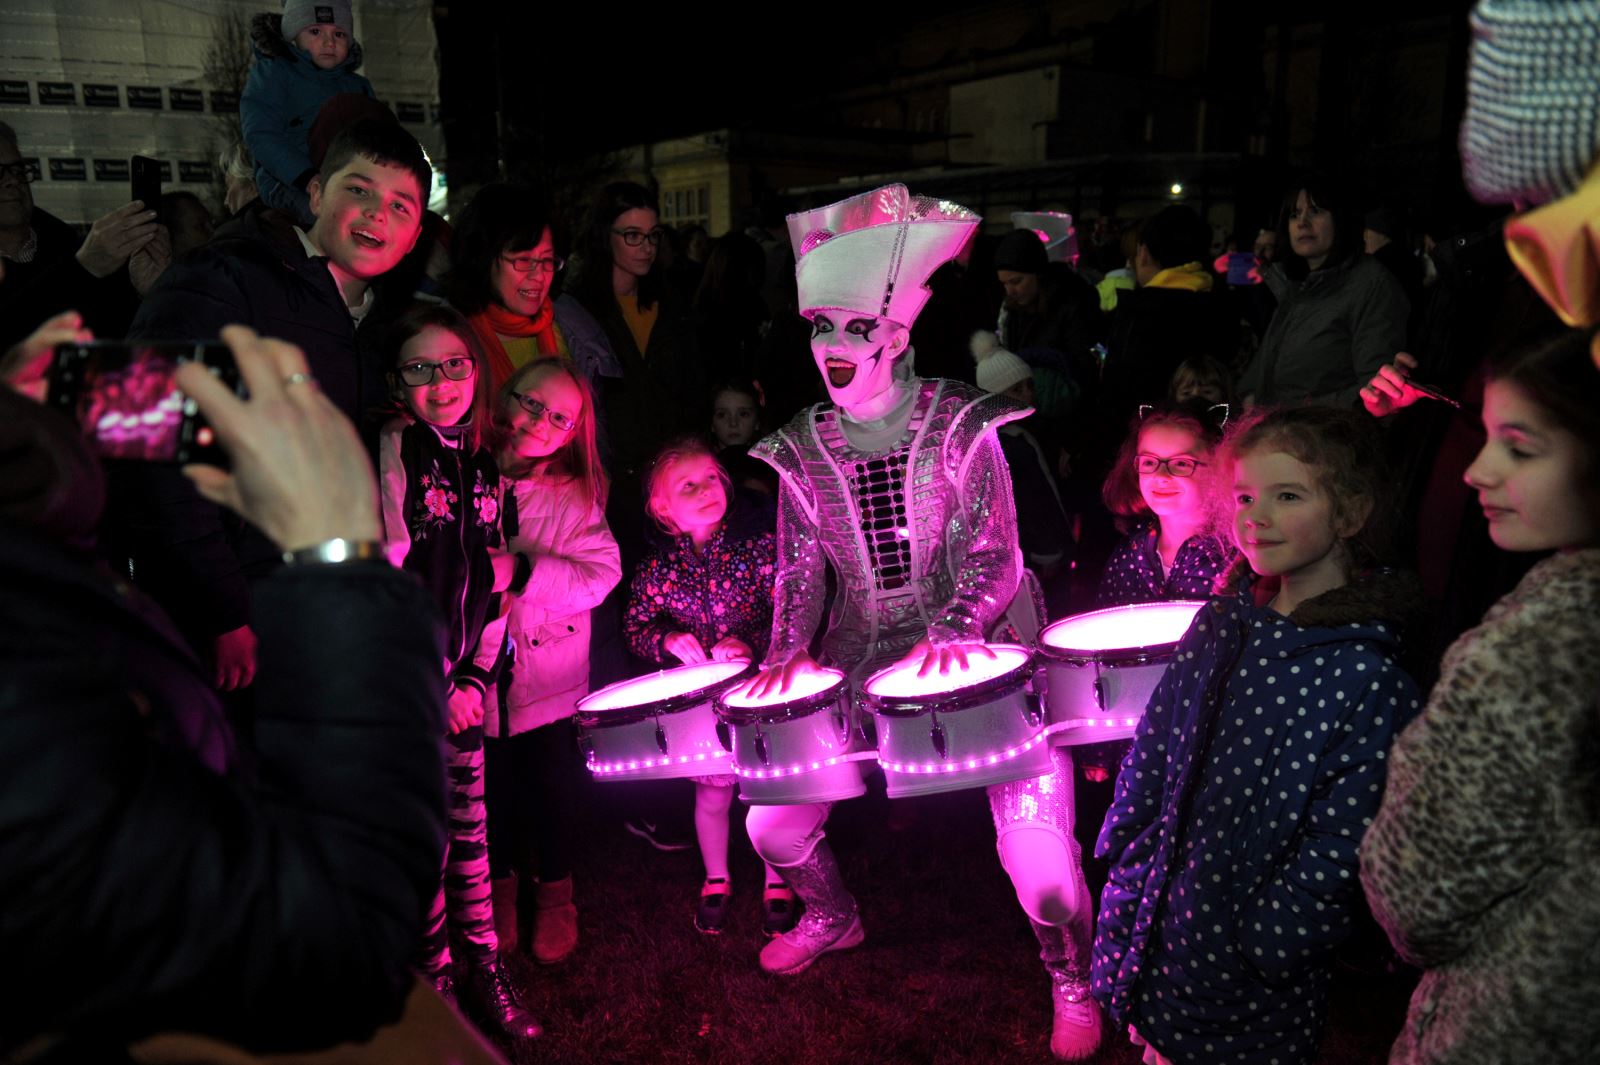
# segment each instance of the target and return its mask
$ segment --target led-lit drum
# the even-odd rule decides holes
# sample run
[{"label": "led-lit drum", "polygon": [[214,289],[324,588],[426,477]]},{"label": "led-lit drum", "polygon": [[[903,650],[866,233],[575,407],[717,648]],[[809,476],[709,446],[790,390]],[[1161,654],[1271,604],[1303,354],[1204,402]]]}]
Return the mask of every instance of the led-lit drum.
[{"label": "led-lit drum", "polygon": [[988,647],[997,657],[970,656],[965,672],[918,677],[916,665],[894,666],[876,673],[863,686],[862,705],[876,720],[879,762],[885,771],[888,795],[893,798],[972,788],[1042,775],[1053,769],[1042,716],[1031,690],[1033,655],[1027,648],[997,643]]},{"label": "led-lit drum", "polygon": [[1066,746],[1130,738],[1180,639],[1204,603],[1199,601],[1165,601],[1102,609],[1066,618],[1047,627],[1039,635],[1040,655],[1046,662],[1046,703],[1053,745]]},{"label": "led-lit drum", "polygon": [[617,682],[587,696],[577,704],[576,719],[590,770],[599,780],[626,780],[698,776],[725,773],[729,770],[728,753],[718,739],[712,700],[750,670],[749,664],[741,661],[697,663]]},{"label": "led-lit drum", "polygon": [[828,668],[798,676],[789,691],[757,699],[741,694],[739,688],[727,690],[716,701],[717,714],[723,724],[732,753],[733,770],[740,779],[740,796],[749,803],[770,805],[833,801],[856,797],[866,793],[860,761],[872,761],[873,753],[853,721],[849,682],[843,673]]}]

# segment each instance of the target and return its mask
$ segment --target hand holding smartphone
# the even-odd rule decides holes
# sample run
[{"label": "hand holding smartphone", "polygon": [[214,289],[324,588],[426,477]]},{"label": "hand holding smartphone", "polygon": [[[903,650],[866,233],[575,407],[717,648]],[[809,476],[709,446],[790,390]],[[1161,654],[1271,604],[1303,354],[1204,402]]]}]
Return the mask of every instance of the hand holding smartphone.
[{"label": "hand holding smartphone", "polygon": [[243,396],[239,373],[231,352],[222,343],[198,341],[157,343],[97,342],[57,344],[50,370],[46,402],[73,417],[97,454],[103,459],[226,466],[227,457],[194,401],[177,386],[175,376],[179,366],[191,362],[203,365],[234,394]]}]

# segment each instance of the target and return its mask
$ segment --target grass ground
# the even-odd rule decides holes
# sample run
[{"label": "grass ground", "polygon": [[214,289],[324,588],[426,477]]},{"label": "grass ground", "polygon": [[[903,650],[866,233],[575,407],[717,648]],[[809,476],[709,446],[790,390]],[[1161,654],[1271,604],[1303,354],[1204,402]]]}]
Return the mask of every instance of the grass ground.
[{"label": "grass ground", "polygon": [[[562,964],[546,968],[518,958],[512,968],[548,1034],[515,1059],[520,1063],[784,1063],[878,1065],[937,1063],[1048,1063],[1051,1010],[1048,984],[1029,928],[995,855],[992,826],[981,790],[917,799],[913,824],[897,832],[886,829],[888,803],[880,793],[836,807],[829,831],[847,880],[858,897],[868,938],[855,950],[826,956],[799,977],[766,978],[758,969],[761,870],[739,825],[733,829],[734,900],[728,929],[720,937],[701,935],[691,922],[701,872],[697,851],[662,854],[621,830],[625,785],[586,783],[575,879],[582,935],[577,952]],[[1340,969],[1319,1063],[1346,1065],[1382,1062],[1404,1014],[1408,982],[1375,966],[1365,973]],[[1095,1063],[1121,1065],[1141,1060],[1125,1040],[1110,1033]],[[691,788],[684,783],[681,798],[685,823]]]}]

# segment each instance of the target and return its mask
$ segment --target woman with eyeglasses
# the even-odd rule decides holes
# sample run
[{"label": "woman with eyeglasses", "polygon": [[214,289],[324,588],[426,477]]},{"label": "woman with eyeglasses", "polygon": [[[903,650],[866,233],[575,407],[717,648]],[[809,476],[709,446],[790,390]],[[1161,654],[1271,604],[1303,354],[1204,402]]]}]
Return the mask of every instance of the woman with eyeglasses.
[{"label": "woman with eyeglasses", "polygon": [[552,356],[533,360],[514,372],[497,395],[492,414],[504,491],[503,530],[517,562],[503,611],[486,625],[474,661],[489,676],[498,675],[498,698],[491,700],[484,717],[489,862],[497,933],[503,949],[514,950],[521,942],[541,964],[557,963],[576,947],[578,931],[572,877],[571,802],[577,786],[578,750],[571,719],[578,700],[589,692],[590,614],[620,580],[619,551],[603,516],[607,484],[597,449],[593,397],[585,378],[565,360]]},{"label": "woman with eyeglasses", "polygon": [[604,187],[592,208],[581,275],[574,284],[578,298],[599,322],[622,366],[621,380],[607,380],[603,398],[615,456],[613,471],[633,484],[659,447],[668,437],[703,428],[697,423],[707,386],[686,301],[670,288],[658,259],[665,232],[659,221],[656,196],[638,183],[618,182]]},{"label": "woman with eyeglasses", "polygon": [[[541,357],[559,356],[574,365],[594,391],[602,377],[619,377],[622,369],[602,328],[576,299],[558,291],[565,261],[558,255],[554,222],[545,199],[533,188],[498,182],[482,188],[462,213],[454,230],[447,290],[448,301],[466,316],[487,355],[491,389],[500,389],[516,370]],[[604,441],[603,425],[598,436]]]}]

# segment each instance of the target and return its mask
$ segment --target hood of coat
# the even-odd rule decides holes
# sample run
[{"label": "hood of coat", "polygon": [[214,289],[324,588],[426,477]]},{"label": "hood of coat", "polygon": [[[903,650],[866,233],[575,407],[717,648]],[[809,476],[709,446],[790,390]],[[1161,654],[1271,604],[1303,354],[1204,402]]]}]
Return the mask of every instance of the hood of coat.
[{"label": "hood of coat", "polygon": [[330,71],[319,71],[308,54],[282,38],[282,13],[258,13],[251,19],[250,35],[254,52],[259,57],[288,60],[305,64],[311,71],[331,75],[354,71],[363,63],[363,53],[359,43],[352,35],[349,55],[342,65]]},{"label": "hood of coat", "polygon": [[[1349,583],[1302,602],[1287,618],[1304,632],[1304,638],[1284,650],[1351,639],[1353,626],[1367,631],[1361,635],[1395,648],[1404,634],[1422,624],[1426,610],[1420,578],[1408,571],[1382,567],[1357,574]],[[1257,577],[1242,557],[1234,566],[1219,577],[1216,588],[1219,595],[1240,597],[1263,609],[1277,591],[1277,580]]]}]

